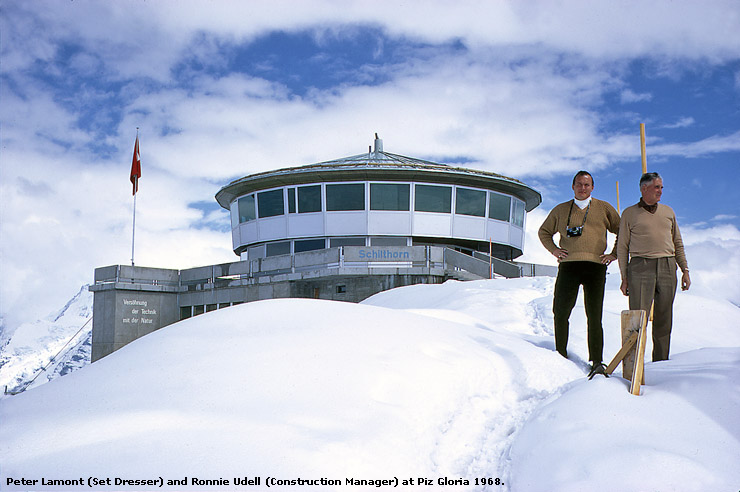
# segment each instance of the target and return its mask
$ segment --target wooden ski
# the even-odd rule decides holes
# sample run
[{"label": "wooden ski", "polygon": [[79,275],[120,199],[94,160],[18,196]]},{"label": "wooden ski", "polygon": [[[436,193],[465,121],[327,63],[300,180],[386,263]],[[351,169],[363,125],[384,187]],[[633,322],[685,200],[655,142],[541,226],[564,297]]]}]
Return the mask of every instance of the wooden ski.
[{"label": "wooden ski", "polygon": [[[621,325],[622,347],[607,367],[605,372],[609,376],[622,362],[622,374],[625,379],[631,380],[636,367],[637,355],[639,351],[640,341],[642,341],[642,353],[644,358],[645,329],[647,314],[642,310],[626,310],[621,312]],[[640,382],[644,384],[644,375],[641,365],[640,370]]]},{"label": "wooden ski", "polygon": [[[640,321],[639,336],[637,343],[635,358],[633,368],[630,392],[634,395],[639,396],[641,384],[644,384],[644,360],[646,343],[647,329],[647,314],[645,311],[641,311]],[[623,363],[623,371],[625,366]]]}]

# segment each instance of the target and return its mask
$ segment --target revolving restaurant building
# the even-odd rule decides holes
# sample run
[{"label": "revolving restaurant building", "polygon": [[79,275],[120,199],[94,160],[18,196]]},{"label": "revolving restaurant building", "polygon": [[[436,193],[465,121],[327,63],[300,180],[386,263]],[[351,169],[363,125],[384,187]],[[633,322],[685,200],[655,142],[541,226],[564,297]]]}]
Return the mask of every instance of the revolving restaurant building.
[{"label": "revolving restaurant building", "polygon": [[245,260],[344,246],[380,247],[443,246],[466,252],[479,251],[510,261],[523,253],[525,211],[530,211],[541,203],[540,194],[520,181],[492,173],[444,165],[385,152],[382,141],[376,136],[374,148],[363,154],[301,167],[282,169],[244,177],[222,188],[215,196],[219,204],[231,212],[233,251]]}]

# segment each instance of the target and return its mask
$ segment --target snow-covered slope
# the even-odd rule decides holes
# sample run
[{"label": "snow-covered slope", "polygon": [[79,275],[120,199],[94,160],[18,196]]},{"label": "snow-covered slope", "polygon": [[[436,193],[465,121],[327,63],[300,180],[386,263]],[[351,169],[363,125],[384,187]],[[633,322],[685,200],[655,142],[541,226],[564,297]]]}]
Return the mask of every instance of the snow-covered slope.
[{"label": "snow-covered slope", "polygon": [[0,391],[6,387],[9,391],[17,391],[25,387],[36,386],[85,366],[90,360],[92,319],[92,293],[88,291],[87,286],[83,286],[77,294],[60,310],[51,314],[44,319],[22,324],[12,331],[0,333]]},{"label": "snow-covered slope", "polygon": [[[677,295],[673,360],[646,366],[647,383],[640,398],[628,394],[626,382],[618,377],[585,380],[585,322],[580,301],[572,317],[571,361],[553,352],[550,306],[552,279],[496,280],[407,287],[376,295],[362,304],[292,299],[255,302],[213,312],[166,327],[85,368],[0,402],[0,458],[3,490],[24,490],[22,485],[7,484],[6,476],[74,480],[84,477],[141,479],[163,477],[167,490],[204,490],[191,484],[193,476],[222,482],[211,490],[256,490],[234,485],[236,477],[319,480],[341,480],[342,486],[319,485],[314,490],[371,490],[376,488],[347,486],[345,479],[373,480],[398,478],[402,490],[481,490],[475,479],[492,479],[488,490],[535,491],[736,490],[740,474],[732,465],[740,453],[740,332],[740,308],[687,293]],[[606,358],[617,352],[619,340],[618,316],[626,304],[610,277],[605,312]],[[98,486],[98,490],[152,490],[156,487]],[[441,487],[438,480],[457,480],[468,485]],[[697,324],[709,307],[713,322]],[[187,487],[165,482],[186,477]],[[279,490],[305,490],[307,486],[282,486]],[[434,485],[419,485],[418,477],[430,478]],[[414,485],[401,485],[413,477]]]}]

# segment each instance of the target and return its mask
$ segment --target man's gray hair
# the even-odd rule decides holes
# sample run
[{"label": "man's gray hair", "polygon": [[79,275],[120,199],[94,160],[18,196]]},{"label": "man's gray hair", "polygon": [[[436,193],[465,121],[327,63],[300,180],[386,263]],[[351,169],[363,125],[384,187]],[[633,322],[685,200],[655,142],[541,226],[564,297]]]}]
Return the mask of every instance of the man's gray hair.
[{"label": "man's gray hair", "polygon": [[650,172],[642,175],[639,182],[640,188],[650,185],[655,179],[661,179],[662,181],[662,177],[656,172]]}]

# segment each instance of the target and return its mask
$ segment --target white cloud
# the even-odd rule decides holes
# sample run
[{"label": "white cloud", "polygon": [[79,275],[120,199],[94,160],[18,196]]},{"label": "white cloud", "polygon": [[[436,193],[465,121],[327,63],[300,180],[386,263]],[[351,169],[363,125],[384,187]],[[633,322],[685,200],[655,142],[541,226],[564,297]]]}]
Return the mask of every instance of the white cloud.
[{"label": "white cloud", "polygon": [[[393,79],[377,87],[345,87],[327,92],[315,91],[305,98],[290,97],[285,86],[235,74],[220,79],[200,77],[192,90],[164,89],[144,95],[133,102],[120,128],[142,127],[142,150],[154,165],[172,172],[218,180],[279,167],[306,164],[364,152],[375,131],[385,138],[387,151],[434,159],[464,153],[480,168],[506,172],[513,177],[575,171],[586,163],[595,169],[633,151],[628,140],[618,135],[606,138],[599,135],[600,119],[589,107],[602,93],[617,83],[605,69],[574,66],[569,73],[560,73],[559,59],[547,57],[514,66],[494,52],[484,50],[466,55],[441,54],[424,63],[414,60],[393,67]],[[157,134],[161,128],[175,128],[175,132],[146,139],[146,133]]]},{"label": "white cloud", "polygon": [[733,220],[738,218],[738,216],[736,215],[723,214],[717,215],[710,220],[717,222]]},{"label": "white cloud", "polygon": [[[79,0],[74,2],[50,2],[37,9],[34,4],[15,4],[5,10],[3,59],[4,69],[28,67],[38,58],[48,60],[57,49],[56,43],[61,40],[90,46],[121,77],[146,75],[162,81],[169,77],[168,70],[185,49],[189,49],[194,35],[208,32],[229,41],[244,42],[272,30],[296,31],[306,29],[331,30],[342,24],[380,26],[390,34],[435,43],[459,39],[471,46],[541,46],[603,60],[642,56],[723,60],[734,58],[740,49],[740,18],[736,4],[730,0],[698,3],[689,0],[645,2],[631,1],[613,3],[578,1],[480,2],[475,0],[398,3],[392,0],[341,2],[336,0],[249,2],[230,0],[219,1],[100,2]],[[8,50],[9,43],[19,49]]]},{"label": "white cloud", "polygon": [[620,100],[622,104],[626,104],[638,102],[649,101],[653,98],[652,94],[648,93],[641,93],[639,94],[629,89],[623,90],[620,95]]},{"label": "white cloud", "polygon": [[693,117],[683,117],[674,123],[662,125],[662,128],[671,129],[682,128],[686,128],[691,126],[695,124],[695,121]]},{"label": "white cloud", "polygon": [[692,288],[703,293],[707,293],[719,299],[726,299],[740,307],[740,284],[737,280],[740,276],[740,259],[737,254],[740,244],[740,230],[736,226],[727,224],[708,227],[704,225],[691,224],[680,228],[684,242],[692,280]]},{"label": "white cloud", "polygon": [[686,143],[659,143],[650,146],[650,154],[656,156],[672,156],[693,157],[706,156],[719,153],[740,151],[740,130],[729,135],[723,136],[715,135],[698,141]]}]

